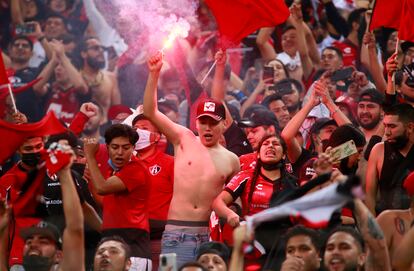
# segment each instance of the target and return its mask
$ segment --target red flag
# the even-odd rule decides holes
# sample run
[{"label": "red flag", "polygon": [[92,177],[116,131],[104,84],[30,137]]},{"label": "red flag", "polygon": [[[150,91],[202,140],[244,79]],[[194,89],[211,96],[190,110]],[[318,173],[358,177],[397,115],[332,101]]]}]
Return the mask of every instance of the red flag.
[{"label": "red flag", "polygon": [[6,71],[5,66],[2,55],[2,51],[0,49],[0,86],[7,84],[9,84],[8,76]]},{"label": "red flag", "polygon": [[15,124],[7,122],[0,120],[0,163],[2,163],[10,157],[18,148],[22,144],[26,138],[36,136],[43,136],[57,134],[65,132],[66,128],[61,124],[52,111],[51,111],[40,121],[35,123],[19,124]]},{"label": "red flag", "polygon": [[401,16],[401,20],[398,33],[398,36],[400,40],[409,41],[414,42],[414,30],[413,26],[414,22],[414,1],[412,0],[405,0],[403,4]]},{"label": "red flag", "polygon": [[207,0],[205,1],[215,16],[220,34],[221,34],[223,39],[237,45],[243,38],[262,27],[268,27],[275,26],[284,22],[288,19],[290,12],[283,0]]},{"label": "red flag", "polygon": [[400,17],[402,10],[403,0],[376,0],[373,10],[372,16],[371,18],[369,30],[371,31],[377,28],[382,27],[392,28],[398,30],[400,23]]}]

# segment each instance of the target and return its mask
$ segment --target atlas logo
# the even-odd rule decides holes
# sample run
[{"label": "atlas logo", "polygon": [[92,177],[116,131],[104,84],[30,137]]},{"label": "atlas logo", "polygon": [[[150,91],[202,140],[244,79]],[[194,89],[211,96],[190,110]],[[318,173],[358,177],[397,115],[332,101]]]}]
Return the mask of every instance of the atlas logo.
[{"label": "atlas logo", "polygon": [[155,166],[151,166],[149,169],[150,174],[154,176],[158,174],[161,170],[161,167],[158,165],[153,165]]},{"label": "atlas logo", "polygon": [[207,112],[215,112],[215,103],[211,102],[205,102],[204,107],[204,111]]}]

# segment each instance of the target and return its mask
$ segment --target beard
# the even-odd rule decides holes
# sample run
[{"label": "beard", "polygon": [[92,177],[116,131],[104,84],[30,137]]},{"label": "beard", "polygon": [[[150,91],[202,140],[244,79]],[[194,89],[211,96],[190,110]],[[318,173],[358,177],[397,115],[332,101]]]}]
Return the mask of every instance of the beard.
[{"label": "beard", "polygon": [[[366,129],[367,130],[371,130],[375,128],[377,126],[381,119],[381,116],[379,115],[375,117],[371,117],[373,118],[371,122],[367,123],[362,123],[360,120],[361,117],[365,115],[366,114],[360,114],[362,115],[358,115],[358,122],[362,128]],[[372,116],[371,114],[370,116]]]},{"label": "beard", "polygon": [[300,102],[297,102],[297,103],[290,106],[287,106],[288,111],[289,113],[297,111],[299,108],[300,110]]},{"label": "beard", "polygon": [[36,255],[30,255],[32,256],[25,255],[23,258],[23,265],[25,270],[28,271],[49,271],[53,265],[54,264],[53,260],[47,257],[40,256]]},{"label": "beard", "polygon": [[105,61],[102,61],[91,57],[87,57],[86,61],[87,61],[88,64],[92,69],[97,70],[103,69],[105,66]]},{"label": "beard", "polygon": [[407,144],[409,140],[408,136],[404,134],[405,135],[401,135],[394,138],[394,142],[389,142],[392,146],[398,150],[400,150],[404,148]]}]

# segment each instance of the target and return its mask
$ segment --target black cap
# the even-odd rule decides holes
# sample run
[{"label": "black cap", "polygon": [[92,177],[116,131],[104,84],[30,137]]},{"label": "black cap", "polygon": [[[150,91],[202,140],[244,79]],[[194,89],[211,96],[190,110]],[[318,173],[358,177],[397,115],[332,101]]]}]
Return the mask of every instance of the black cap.
[{"label": "black cap", "polygon": [[215,254],[222,258],[225,263],[229,263],[228,262],[230,258],[230,252],[227,246],[222,243],[218,242],[208,242],[202,244],[199,249],[198,252],[196,259],[198,260],[202,255],[207,254]]},{"label": "black cap", "polygon": [[276,129],[278,127],[278,123],[274,113],[269,110],[264,110],[260,109],[252,112],[249,118],[243,119],[239,122],[239,127],[245,128],[248,127],[255,128],[253,127],[264,126],[269,126],[273,125]]},{"label": "black cap", "polygon": [[36,224],[26,228],[21,229],[20,234],[24,241],[25,240],[36,234],[38,234],[46,237],[49,238],[54,241],[59,248],[61,248],[62,244],[61,236],[59,231],[57,227],[53,224],[49,222],[43,221],[41,221]]},{"label": "black cap", "polygon": [[359,97],[358,102],[365,101],[376,103],[380,105],[382,105],[384,101],[384,97],[382,93],[373,88],[365,90],[359,95]]},{"label": "black cap", "polygon": [[338,126],[334,119],[326,118],[318,118],[312,126],[310,130],[310,134],[314,134],[317,133],[323,128],[329,125],[333,125]]}]

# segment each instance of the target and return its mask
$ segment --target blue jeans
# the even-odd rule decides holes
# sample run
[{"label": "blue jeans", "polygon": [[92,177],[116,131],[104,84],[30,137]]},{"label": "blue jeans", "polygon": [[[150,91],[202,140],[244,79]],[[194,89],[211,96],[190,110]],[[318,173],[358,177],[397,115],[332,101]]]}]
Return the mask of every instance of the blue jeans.
[{"label": "blue jeans", "polygon": [[184,264],[191,261],[195,261],[197,254],[199,248],[201,244],[209,241],[209,233],[189,233],[178,230],[172,231],[164,231],[162,238],[162,246],[161,253],[164,254],[169,253],[173,253],[177,254],[177,269],[181,267]]}]

